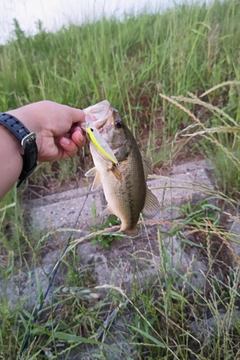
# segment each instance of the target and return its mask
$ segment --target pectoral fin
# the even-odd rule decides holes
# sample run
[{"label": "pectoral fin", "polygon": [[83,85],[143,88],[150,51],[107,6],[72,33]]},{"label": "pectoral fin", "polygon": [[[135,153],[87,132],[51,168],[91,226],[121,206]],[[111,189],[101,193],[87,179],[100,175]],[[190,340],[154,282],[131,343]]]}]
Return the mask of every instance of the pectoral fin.
[{"label": "pectoral fin", "polygon": [[97,170],[94,166],[92,169],[88,170],[85,174],[86,177],[92,177],[96,176]]},{"label": "pectoral fin", "polygon": [[111,215],[109,214],[114,214],[109,207],[108,205],[103,211],[102,214],[102,216]]},{"label": "pectoral fin", "polygon": [[142,211],[143,216],[149,219],[153,218],[156,214],[160,212],[160,206],[159,202],[157,198],[152,192],[151,190],[147,188],[145,203],[144,207]]},{"label": "pectoral fin", "polygon": [[101,185],[101,179],[100,174],[95,167],[86,172],[85,176],[88,177],[94,177],[94,180],[92,185],[91,190],[94,191]]},{"label": "pectoral fin", "polygon": [[121,180],[122,178],[121,174],[116,165],[113,164],[112,168],[109,170],[112,171],[112,172],[116,178],[117,180]]}]

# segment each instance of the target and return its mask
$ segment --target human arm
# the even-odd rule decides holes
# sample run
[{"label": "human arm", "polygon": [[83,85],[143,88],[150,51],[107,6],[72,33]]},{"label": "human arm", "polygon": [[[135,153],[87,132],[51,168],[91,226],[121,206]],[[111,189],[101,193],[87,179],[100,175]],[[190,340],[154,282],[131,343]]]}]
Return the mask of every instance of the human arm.
[{"label": "human arm", "polygon": [[[36,141],[38,149],[38,161],[42,162],[47,161],[56,161],[60,159],[74,156],[78,148],[85,144],[85,136],[78,123],[85,121],[85,116],[83,111],[81,110],[62,105],[49,101],[41,101],[12,110],[6,112],[13,115],[25,125],[30,132],[36,132]],[[22,170],[22,148],[19,142],[10,131],[0,125],[0,167],[1,171],[0,180],[0,199],[14,184],[17,180]]]}]

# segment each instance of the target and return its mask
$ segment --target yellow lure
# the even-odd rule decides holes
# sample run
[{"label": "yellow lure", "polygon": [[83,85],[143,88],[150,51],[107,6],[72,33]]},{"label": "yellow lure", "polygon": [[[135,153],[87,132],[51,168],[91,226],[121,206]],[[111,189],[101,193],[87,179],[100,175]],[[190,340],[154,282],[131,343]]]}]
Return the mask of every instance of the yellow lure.
[{"label": "yellow lure", "polygon": [[116,165],[118,164],[118,161],[113,152],[99,132],[91,123],[88,123],[86,129],[86,131],[89,137],[92,142],[102,155],[103,155],[111,161]]}]

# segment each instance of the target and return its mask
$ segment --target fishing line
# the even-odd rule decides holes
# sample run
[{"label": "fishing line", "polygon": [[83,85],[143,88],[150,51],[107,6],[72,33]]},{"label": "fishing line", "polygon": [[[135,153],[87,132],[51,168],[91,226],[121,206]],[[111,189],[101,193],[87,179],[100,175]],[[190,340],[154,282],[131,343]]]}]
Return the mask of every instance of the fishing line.
[{"label": "fishing line", "polygon": [[[36,322],[39,313],[42,309],[45,301],[50,290],[53,284],[55,277],[60,266],[62,260],[64,256],[65,255],[73,235],[74,230],[73,229],[69,237],[66,245],[62,254],[61,258],[57,261],[53,267],[52,273],[49,277],[49,283],[42,300],[39,305],[35,310],[34,313],[33,318],[29,327],[27,334],[26,334],[24,339],[19,353],[18,360],[20,360],[22,355],[28,344],[28,341],[31,334],[32,327]],[[76,229],[77,224],[83,209],[90,193],[90,188],[89,188],[84,200],[84,201],[74,224],[73,228]]]}]

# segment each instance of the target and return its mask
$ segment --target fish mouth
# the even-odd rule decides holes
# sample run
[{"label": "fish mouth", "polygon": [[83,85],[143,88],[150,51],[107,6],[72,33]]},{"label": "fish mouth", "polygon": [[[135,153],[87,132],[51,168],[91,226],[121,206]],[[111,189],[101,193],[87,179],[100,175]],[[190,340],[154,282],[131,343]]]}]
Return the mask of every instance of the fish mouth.
[{"label": "fish mouth", "polygon": [[88,124],[90,123],[94,124],[94,126],[97,130],[101,129],[112,115],[113,111],[113,109],[110,104],[108,100],[105,100],[101,102],[87,108],[83,109],[84,112],[86,116],[86,121],[85,123],[81,123],[81,127],[85,130],[86,130]]}]

